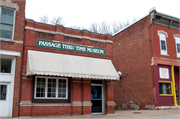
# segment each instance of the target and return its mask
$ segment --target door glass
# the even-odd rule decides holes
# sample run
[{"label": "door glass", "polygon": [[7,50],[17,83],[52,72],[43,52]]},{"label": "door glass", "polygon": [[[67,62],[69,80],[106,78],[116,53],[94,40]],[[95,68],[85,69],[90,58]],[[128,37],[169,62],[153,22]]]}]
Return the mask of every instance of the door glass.
[{"label": "door glass", "polygon": [[92,112],[95,113],[102,113],[102,86],[91,86],[91,96],[92,108]]},{"label": "door glass", "polygon": [[0,68],[0,73],[11,73],[11,67],[12,59],[1,58],[0,61],[1,66],[0,64],[1,67]]},{"label": "door glass", "polygon": [[0,85],[0,100],[6,100],[7,89],[7,85]]},{"label": "door glass", "polygon": [[101,94],[102,90],[101,86],[91,86],[91,99],[102,99],[102,92]]}]

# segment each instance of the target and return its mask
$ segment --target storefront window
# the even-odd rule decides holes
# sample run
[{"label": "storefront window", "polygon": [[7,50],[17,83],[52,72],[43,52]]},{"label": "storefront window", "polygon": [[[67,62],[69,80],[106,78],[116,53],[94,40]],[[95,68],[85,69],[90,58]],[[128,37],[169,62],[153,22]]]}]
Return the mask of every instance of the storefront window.
[{"label": "storefront window", "polygon": [[159,82],[159,94],[172,94],[171,87],[171,83],[169,83]]},{"label": "storefront window", "polygon": [[36,92],[36,97],[45,97],[45,78],[37,78]]},{"label": "storefront window", "polygon": [[68,97],[67,98],[68,94],[67,96],[68,90],[68,80],[67,78],[51,77],[46,77],[36,76],[35,81],[35,98],[43,99],[43,98],[47,99],[51,99],[55,98],[60,99],[67,99]]}]

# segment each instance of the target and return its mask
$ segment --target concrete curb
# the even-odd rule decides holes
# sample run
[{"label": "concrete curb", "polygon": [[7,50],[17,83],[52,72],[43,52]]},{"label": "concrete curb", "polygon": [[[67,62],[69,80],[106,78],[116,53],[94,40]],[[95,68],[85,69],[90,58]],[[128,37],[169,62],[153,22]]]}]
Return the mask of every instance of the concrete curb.
[{"label": "concrete curb", "polygon": [[162,110],[175,109],[180,109],[180,106],[161,106],[159,107],[155,107],[155,110]]}]

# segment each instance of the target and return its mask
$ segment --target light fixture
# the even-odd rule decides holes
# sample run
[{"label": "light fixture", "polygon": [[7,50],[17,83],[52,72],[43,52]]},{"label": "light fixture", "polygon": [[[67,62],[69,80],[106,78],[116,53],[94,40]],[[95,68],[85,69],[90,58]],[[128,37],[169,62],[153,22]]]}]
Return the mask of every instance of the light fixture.
[{"label": "light fixture", "polygon": [[117,72],[121,79],[122,76],[122,73],[123,72],[119,71]]}]

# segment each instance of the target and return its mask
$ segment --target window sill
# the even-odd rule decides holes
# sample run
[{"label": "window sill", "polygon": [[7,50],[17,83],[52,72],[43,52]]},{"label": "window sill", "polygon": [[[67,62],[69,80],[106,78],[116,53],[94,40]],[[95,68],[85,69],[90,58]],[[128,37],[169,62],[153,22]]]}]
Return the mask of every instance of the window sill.
[{"label": "window sill", "polygon": [[0,38],[0,41],[12,42],[15,43],[15,40],[10,39],[6,39]]},{"label": "window sill", "polygon": [[23,41],[19,41],[15,40],[7,39],[0,38],[0,41],[10,42],[15,43],[23,43]]},{"label": "window sill", "polygon": [[62,106],[60,107],[65,106],[72,106],[72,104],[70,103],[31,103],[29,100],[28,103],[25,101],[23,103],[23,101],[18,105],[23,106]]},{"label": "window sill", "polygon": [[71,103],[32,103],[32,106],[71,106]]},{"label": "window sill", "polygon": [[170,55],[164,54],[160,54],[163,56],[168,56]]}]

